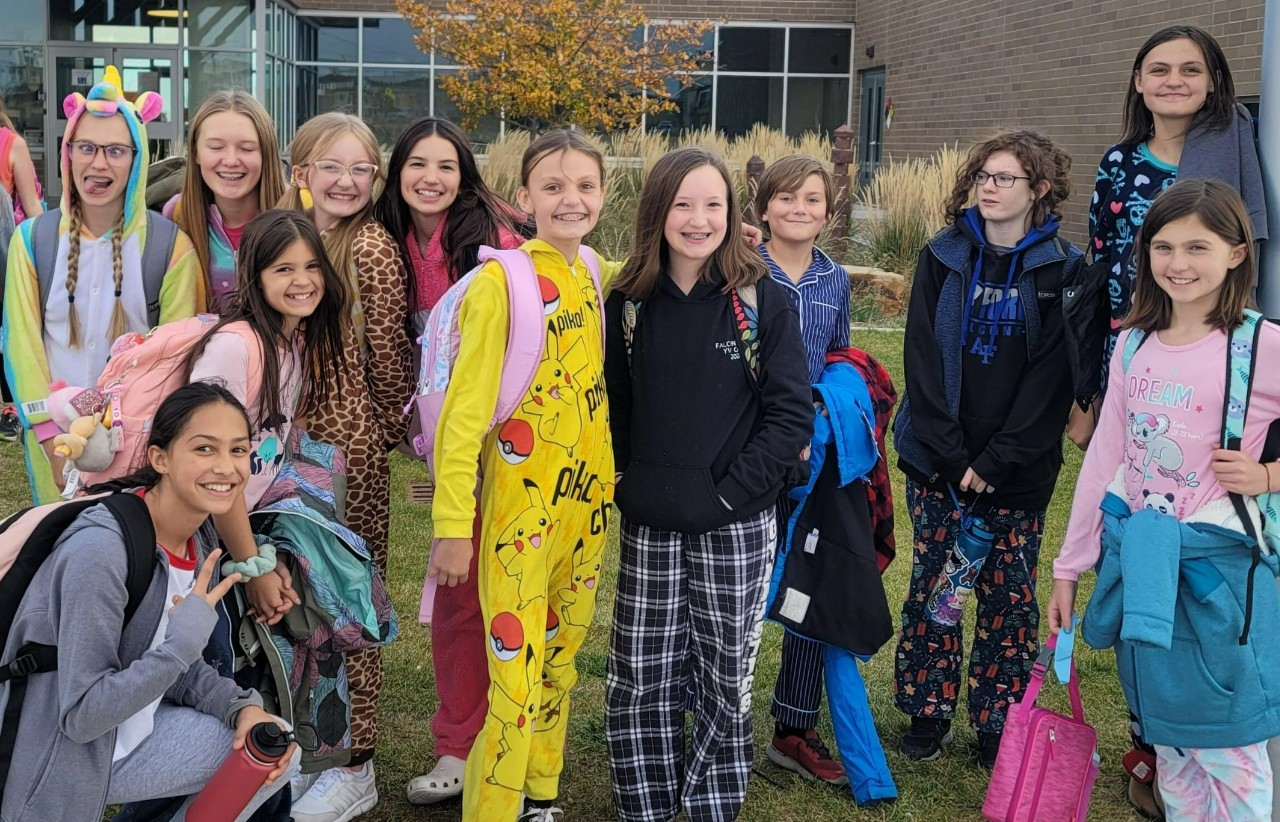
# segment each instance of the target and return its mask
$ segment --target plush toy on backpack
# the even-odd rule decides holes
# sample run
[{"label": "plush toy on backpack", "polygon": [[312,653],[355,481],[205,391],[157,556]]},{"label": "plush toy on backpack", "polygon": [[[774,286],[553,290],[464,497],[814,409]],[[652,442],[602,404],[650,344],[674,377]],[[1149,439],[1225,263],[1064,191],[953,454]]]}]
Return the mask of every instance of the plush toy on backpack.
[{"label": "plush toy on backpack", "polygon": [[55,452],[71,460],[79,471],[101,471],[110,465],[119,446],[119,436],[113,436],[109,426],[104,424],[108,410],[108,399],[97,389],[71,386],[60,380],[51,384],[48,409],[52,420],[64,433],[54,436]]}]

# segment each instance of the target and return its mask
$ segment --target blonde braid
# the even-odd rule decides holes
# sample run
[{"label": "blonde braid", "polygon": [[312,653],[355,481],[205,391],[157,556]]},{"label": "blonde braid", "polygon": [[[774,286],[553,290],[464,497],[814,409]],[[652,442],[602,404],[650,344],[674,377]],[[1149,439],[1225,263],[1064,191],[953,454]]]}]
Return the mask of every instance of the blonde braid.
[{"label": "blonde braid", "polygon": [[122,294],[123,269],[122,248],[124,228],[124,214],[123,209],[112,234],[113,273],[114,289],[114,305],[109,332],[109,338],[111,343],[128,331],[127,318],[123,307]]},{"label": "blonde braid", "polygon": [[81,242],[82,216],[78,198],[71,197],[69,233],[69,248],[67,262],[67,274],[65,285],[68,295],[68,323],[69,327],[68,346],[77,350],[80,346],[80,336],[77,311],[75,306],[74,299],[78,276],[78,266]]}]

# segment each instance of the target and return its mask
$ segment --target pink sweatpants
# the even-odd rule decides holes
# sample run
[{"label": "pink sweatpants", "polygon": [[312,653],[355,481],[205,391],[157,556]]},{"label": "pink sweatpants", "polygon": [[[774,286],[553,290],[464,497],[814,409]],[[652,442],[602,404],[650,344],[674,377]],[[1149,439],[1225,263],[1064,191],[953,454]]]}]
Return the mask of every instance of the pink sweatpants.
[{"label": "pink sweatpants", "polygon": [[[431,723],[437,757],[448,755],[465,760],[484,722],[488,709],[487,697],[489,680],[486,656],[486,638],[477,589],[477,569],[478,549],[473,551],[467,582],[453,587],[439,586],[436,591],[431,623],[433,664],[436,675],[436,687],[440,703]],[[479,544],[481,523],[477,516],[473,532],[473,549]]]}]

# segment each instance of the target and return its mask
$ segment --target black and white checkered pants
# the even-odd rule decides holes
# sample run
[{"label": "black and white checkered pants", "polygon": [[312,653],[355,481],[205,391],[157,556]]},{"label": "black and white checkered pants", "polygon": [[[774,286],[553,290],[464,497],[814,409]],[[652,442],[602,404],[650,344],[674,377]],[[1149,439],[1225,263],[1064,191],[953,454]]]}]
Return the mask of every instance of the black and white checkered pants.
[{"label": "black and white checkered pants", "polygon": [[[607,678],[606,727],[615,798],[623,822],[669,822],[683,806],[690,822],[725,822],[737,818],[746,793],[754,755],[750,709],[754,666],[759,647],[766,594],[774,556],[777,526],[774,508],[712,532],[695,536],[633,524],[621,518],[621,558]],[[684,714],[686,681],[692,689],[693,733],[690,761],[684,762]]]}]

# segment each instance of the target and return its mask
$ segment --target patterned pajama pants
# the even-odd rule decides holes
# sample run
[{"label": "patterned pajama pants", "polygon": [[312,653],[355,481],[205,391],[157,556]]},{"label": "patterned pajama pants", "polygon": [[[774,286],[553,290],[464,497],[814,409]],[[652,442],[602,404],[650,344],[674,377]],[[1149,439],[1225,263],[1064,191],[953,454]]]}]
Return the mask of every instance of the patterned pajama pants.
[{"label": "patterned pajama pants", "polygon": [[[979,732],[1001,732],[1011,703],[1018,701],[1037,653],[1039,609],[1034,595],[1044,512],[997,509],[983,512],[983,516],[998,529],[1008,528],[1008,535],[997,539],[976,582],[977,622],[970,658],[968,705],[971,723]],[[898,709],[909,715],[951,720],[956,714],[963,662],[962,623],[947,627],[930,620],[924,608],[960,531],[959,514],[946,490],[933,490],[907,478],[907,494],[914,534],[913,566],[910,584],[902,609],[901,630],[895,656],[894,694]]]},{"label": "patterned pajama pants", "polygon": [[1267,752],[1267,743],[1263,742],[1241,747],[1217,749],[1178,748],[1155,745],[1160,794],[1166,805],[1166,818],[1170,820],[1197,820],[1201,822],[1269,822],[1272,817],[1273,774]]},{"label": "patterned pajama pants", "polygon": [[[759,646],[767,588],[775,550],[777,523],[773,507],[744,520],[699,536],[649,528],[622,520],[620,569],[606,685],[606,728],[615,797],[620,817],[627,822],[668,822],[683,808],[691,822],[720,822],[737,818],[746,792],[754,753],[750,710],[754,667]],[[692,688],[693,736],[690,762],[684,762],[685,682]]]}]

